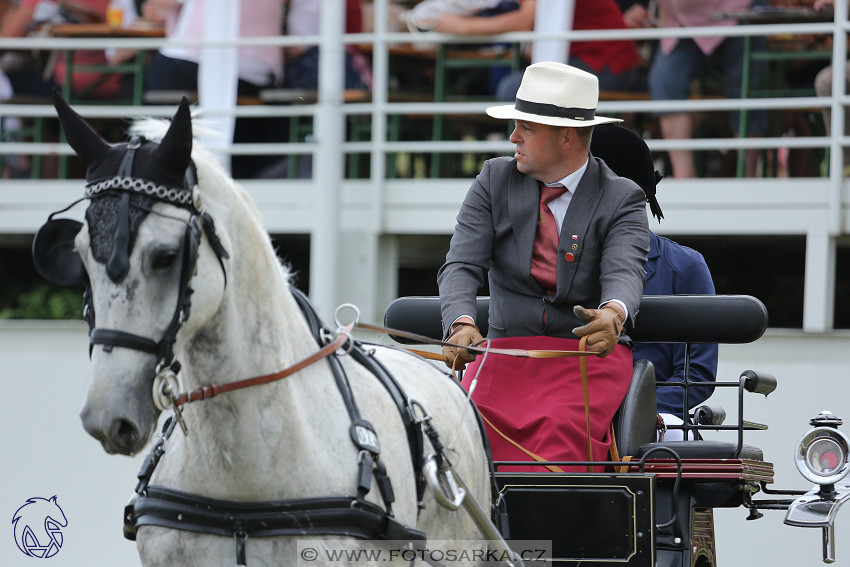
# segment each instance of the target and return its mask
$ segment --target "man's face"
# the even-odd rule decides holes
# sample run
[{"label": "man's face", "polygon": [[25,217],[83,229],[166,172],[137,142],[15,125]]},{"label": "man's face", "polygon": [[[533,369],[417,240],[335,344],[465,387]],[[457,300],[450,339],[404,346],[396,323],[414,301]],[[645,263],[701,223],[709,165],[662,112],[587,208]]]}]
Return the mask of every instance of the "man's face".
[{"label": "man's face", "polygon": [[559,174],[564,166],[564,132],[565,128],[546,125],[520,120],[515,120],[515,127],[510,137],[510,141],[516,145],[515,157],[519,171],[545,183],[551,183],[559,180],[564,176]]}]

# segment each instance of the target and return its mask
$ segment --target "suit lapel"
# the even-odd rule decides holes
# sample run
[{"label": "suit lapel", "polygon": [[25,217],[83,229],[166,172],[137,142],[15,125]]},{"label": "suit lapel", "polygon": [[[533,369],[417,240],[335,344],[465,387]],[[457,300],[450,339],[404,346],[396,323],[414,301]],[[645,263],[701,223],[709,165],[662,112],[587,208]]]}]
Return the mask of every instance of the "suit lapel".
[{"label": "suit lapel", "polygon": [[581,258],[581,253],[586,243],[588,228],[601,199],[602,194],[600,186],[600,169],[594,158],[590,155],[587,168],[572,196],[562,227],[559,237],[559,250],[566,252],[558,255],[557,298],[566,298]]},{"label": "suit lapel", "polygon": [[532,254],[539,213],[540,185],[538,181],[526,175],[522,174],[514,167],[509,178],[508,189],[508,207],[510,220],[518,250],[518,257],[524,264],[520,267],[527,275],[529,282],[538,285],[530,273]]}]

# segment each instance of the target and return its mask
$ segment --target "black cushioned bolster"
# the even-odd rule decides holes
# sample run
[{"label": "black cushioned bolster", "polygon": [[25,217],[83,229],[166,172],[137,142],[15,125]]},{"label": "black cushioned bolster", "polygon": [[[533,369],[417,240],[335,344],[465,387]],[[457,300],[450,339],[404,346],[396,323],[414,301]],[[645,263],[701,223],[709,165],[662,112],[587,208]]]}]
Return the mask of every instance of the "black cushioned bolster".
[{"label": "black cushioned bolster", "polygon": [[[441,339],[444,335],[441,319],[440,301],[438,296],[408,296],[396,299],[387,308],[384,315],[384,326],[390,329],[395,329],[413,333],[437,340]],[[488,325],[489,297],[477,297],[477,304],[478,312],[474,322],[483,336],[488,335]],[[403,344],[415,344],[415,341],[391,335],[393,339]]]},{"label": "black cushioned bolster", "polygon": [[768,323],[767,310],[761,301],[754,297],[745,295],[646,295],[642,299],[634,328],[628,335],[636,342],[679,342],[741,344],[755,341],[764,333]]},{"label": "black cushioned bolster", "polygon": [[[673,342],[742,344],[755,341],[764,333],[768,322],[767,310],[761,301],[754,297],[746,295],[648,295],[643,297],[637,316],[635,328],[629,331],[630,338],[635,342]],[[410,296],[398,298],[389,305],[384,315],[384,323],[387,327],[438,339],[443,336],[439,296]],[[478,313],[475,321],[483,336],[487,336],[488,326],[489,297],[478,297],[477,302]],[[398,342],[410,344],[415,341],[393,336]]]}]

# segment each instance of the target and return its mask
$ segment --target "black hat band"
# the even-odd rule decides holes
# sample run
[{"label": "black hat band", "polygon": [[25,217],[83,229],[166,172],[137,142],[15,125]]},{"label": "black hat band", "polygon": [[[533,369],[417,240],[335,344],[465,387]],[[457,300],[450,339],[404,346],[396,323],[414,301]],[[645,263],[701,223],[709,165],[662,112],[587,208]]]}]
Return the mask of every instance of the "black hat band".
[{"label": "black hat band", "polygon": [[515,110],[522,112],[536,115],[569,119],[581,121],[590,121],[594,119],[596,109],[572,108],[561,107],[553,104],[532,102],[517,98],[514,106]]}]

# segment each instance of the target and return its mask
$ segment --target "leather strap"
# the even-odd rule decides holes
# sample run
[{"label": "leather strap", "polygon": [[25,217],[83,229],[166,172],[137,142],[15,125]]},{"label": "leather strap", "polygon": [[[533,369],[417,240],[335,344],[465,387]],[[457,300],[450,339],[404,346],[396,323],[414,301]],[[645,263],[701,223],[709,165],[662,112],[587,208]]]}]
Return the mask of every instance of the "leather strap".
[{"label": "leather strap", "polygon": [[220,394],[240,389],[268,383],[283,379],[316,362],[334,353],[346,342],[350,339],[350,333],[355,323],[351,323],[337,336],[335,340],[308,357],[285,369],[275,373],[235,381],[223,384],[213,384],[201,387],[191,391],[179,394],[174,400],[174,405],[178,406],[215,397]]},{"label": "leather strap", "polygon": [[[491,353],[526,358],[551,358],[596,355],[591,351],[544,350],[507,349],[491,348],[469,345],[464,347],[469,351],[478,354]],[[459,347],[463,346],[451,342],[433,339],[423,335],[358,322],[356,326],[363,329],[406,338],[420,343],[441,346]],[[440,355],[435,355],[431,353],[426,358],[445,361],[447,357]],[[420,355],[422,351],[412,351]]]},{"label": "leather strap", "polygon": [[[625,456],[621,459],[619,455],[614,429],[613,421],[610,428],[610,434],[612,442],[609,452],[609,457],[611,461],[621,462],[620,461],[627,463],[633,458],[630,456]],[[618,473],[624,473],[628,472],[628,465],[614,465],[614,471]]]},{"label": "leather strap", "polygon": [[[588,461],[593,461],[592,450],[592,445],[590,429],[589,395],[586,362],[586,358],[582,357],[579,360],[580,368],[580,372],[585,412],[587,443]],[[580,338],[579,347],[579,351],[586,352],[587,335]],[[593,472],[593,466],[587,465],[587,472]]]},{"label": "leather strap", "polygon": [[[541,462],[546,462],[546,459],[543,458],[534,453],[515,441],[493,425],[483,414],[481,414],[482,420],[498,434],[511,444],[536,461]],[[559,467],[555,465],[544,464],[543,466],[551,472],[566,472]]]}]

